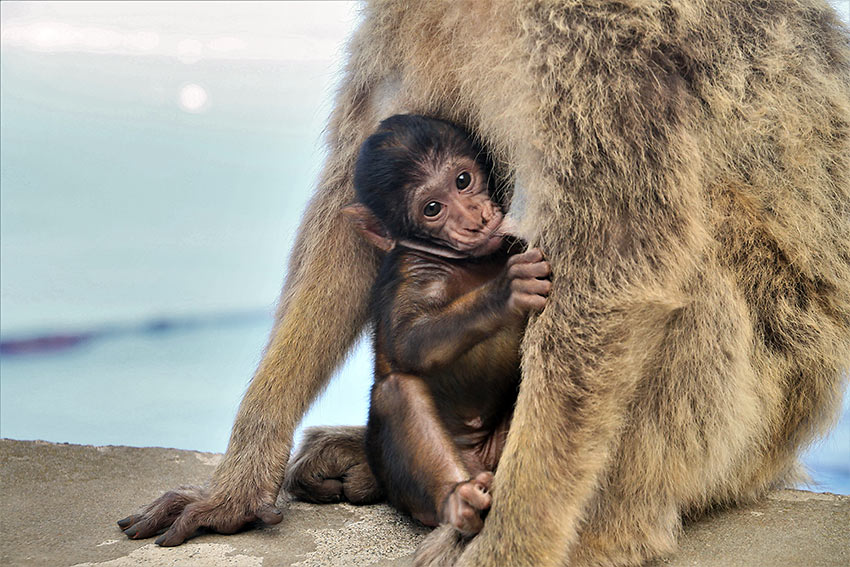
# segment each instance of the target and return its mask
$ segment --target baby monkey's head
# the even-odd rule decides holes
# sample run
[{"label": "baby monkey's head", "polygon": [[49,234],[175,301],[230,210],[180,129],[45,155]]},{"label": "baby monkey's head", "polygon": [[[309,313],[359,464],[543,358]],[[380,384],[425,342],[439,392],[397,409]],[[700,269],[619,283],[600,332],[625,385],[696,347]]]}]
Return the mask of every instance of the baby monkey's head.
[{"label": "baby monkey's head", "polygon": [[[504,235],[498,230],[504,217],[491,161],[486,153],[464,129],[443,120],[417,115],[395,115],[381,122],[377,130],[362,145],[355,165],[354,184],[358,204],[347,207],[346,213],[353,217],[362,231],[381,234],[365,234],[370,241],[385,249],[391,249],[396,243],[421,242],[437,245],[435,250],[446,250],[444,256],[455,257],[485,256],[499,250]],[[374,219],[356,218],[371,213]]]}]

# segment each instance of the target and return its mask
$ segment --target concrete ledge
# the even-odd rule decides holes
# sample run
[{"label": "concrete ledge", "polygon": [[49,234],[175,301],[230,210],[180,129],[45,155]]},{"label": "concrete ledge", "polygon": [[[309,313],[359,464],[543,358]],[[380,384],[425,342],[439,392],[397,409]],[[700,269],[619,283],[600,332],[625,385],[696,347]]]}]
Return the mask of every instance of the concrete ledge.
[{"label": "concrete ledge", "polygon": [[[0,565],[42,566],[100,566],[119,567],[144,565],[197,566],[355,566],[409,566],[414,549],[428,531],[384,505],[359,507],[344,504],[319,506],[296,502],[284,504],[285,520],[278,526],[249,531],[231,536],[203,535],[178,548],[160,549],[149,540],[127,541],[114,522],[167,490],[182,484],[201,484],[209,478],[221,455],[159,448],[97,447],[0,440]],[[825,567],[850,565],[850,497],[788,490],[774,493],[754,506],[721,512],[686,527],[677,555],[653,563],[657,566],[776,566]]]}]

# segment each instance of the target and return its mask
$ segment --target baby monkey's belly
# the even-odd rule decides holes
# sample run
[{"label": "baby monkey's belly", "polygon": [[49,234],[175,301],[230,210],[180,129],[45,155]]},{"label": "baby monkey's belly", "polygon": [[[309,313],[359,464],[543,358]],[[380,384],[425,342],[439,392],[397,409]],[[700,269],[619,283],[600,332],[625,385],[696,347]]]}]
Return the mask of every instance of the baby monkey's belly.
[{"label": "baby monkey's belly", "polygon": [[494,471],[502,454],[510,424],[521,378],[519,346],[523,325],[505,328],[471,349],[445,369],[425,378],[432,392],[441,418],[471,476],[483,471]]},{"label": "baby monkey's belly", "polygon": [[485,365],[486,374],[468,373],[455,373],[449,376],[443,375],[430,380],[439,415],[447,432],[452,439],[471,476],[483,471],[495,471],[503,450],[517,396],[520,378],[518,366],[497,369],[490,365]]},{"label": "baby monkey's belly", "polygon": [[466,420],[465,426],[456,431],[450,432],[461,457],[471,476],[483,471],[495,471],[503,451],[512,416],[512,408],[507,411],[500,421],[493,426],[485,426],[482,419],[478,417]]}]

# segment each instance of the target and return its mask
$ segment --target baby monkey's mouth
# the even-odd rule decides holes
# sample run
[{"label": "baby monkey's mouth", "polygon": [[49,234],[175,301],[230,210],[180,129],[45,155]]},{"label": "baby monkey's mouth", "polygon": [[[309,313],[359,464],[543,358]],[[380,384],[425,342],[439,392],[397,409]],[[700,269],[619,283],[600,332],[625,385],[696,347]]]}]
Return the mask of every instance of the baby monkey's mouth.
[{"label": "baby monkey's mouth", "polygon": [[501,248],[504,238],[509,234],[502,229],[505,218],[500,211],[497,215],[481,232],[477,233],[473,241],[467,244],[458,246],[458,250],[472,257],[486,256],[495,252]]}]

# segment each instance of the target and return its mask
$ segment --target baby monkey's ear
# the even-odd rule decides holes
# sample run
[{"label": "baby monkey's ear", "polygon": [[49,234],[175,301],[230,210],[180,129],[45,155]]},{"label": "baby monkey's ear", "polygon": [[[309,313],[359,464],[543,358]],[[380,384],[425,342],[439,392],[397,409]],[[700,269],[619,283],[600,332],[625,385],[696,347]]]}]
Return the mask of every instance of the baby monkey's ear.
[{"label": "baby monkey's ear", "polygon": [[374,214],[369,208],[360,203],[354,203],[343,208],[342,211],[343,215],[347,217],[367,240],[378,248],[385,252],[392,250],[395,246],[396,242],[389,234],[384,225]]}]

